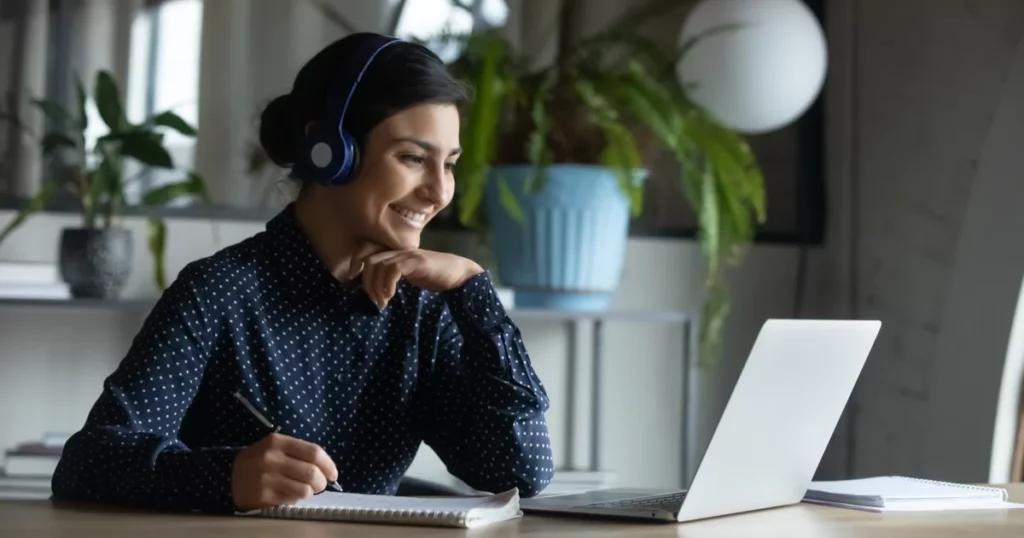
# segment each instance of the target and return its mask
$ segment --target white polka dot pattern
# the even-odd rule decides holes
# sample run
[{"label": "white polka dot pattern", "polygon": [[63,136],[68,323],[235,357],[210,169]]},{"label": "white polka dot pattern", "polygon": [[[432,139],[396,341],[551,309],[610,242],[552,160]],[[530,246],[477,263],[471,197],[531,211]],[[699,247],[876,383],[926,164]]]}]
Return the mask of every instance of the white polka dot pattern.
[{"label": "white polka dot pattern", "polygon": [[544,414],[550,402],[532,366],[518,330],[501,305],[487,272],[472,279],[461,288],[436,295],[400,281],[395,298],[380,313],[362,290],[341,285],[318,258],[296,223],[291,206],[269,222],[264,232],[187,266],[156,304],[122,362],[108,378],[83,427],[67,443],[52,482],[54,498],[99,501],[159,508],[231,512],[231,470],[236,453],[268,432],[231,394],[238,390],[286,434],[320,444],[338,465],[340,485],[348,492],[393,494],[423,441],[432,447],[452,473],[474,488],[494,492],[516,487],[525,496],[535,495],[549,483],[554,470]]}]

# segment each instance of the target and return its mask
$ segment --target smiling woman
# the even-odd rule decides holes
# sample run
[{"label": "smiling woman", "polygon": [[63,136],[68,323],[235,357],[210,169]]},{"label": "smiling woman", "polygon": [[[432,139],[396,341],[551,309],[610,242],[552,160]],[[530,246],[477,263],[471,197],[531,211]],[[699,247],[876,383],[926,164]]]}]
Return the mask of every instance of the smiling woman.
[{"label": "smiling woman", "polygon": [[[547,485],[554,473],[545,417],[549,401],[516,328],[499,301],[488,273],[470,259],[419,249],[420,232],[453,198],[452,168],[460,152],[458,104],[466,97],[435,54],[420,46],[375,34],[355,34],[329,45],[301,69],[290,92],[270,102],[263,114],[259,137],[268,155],[303,185],[298,198],[268,223],[266,231],[187,266],[153,309],[124,360],[108,379],[83,428],[68,441],[52,482],[55,497],[182,509],[232,511],[292,503],[322,491],[334,480],[347,492],[393,494],[422,442],[431,446],[453,474],[475,489],[495,492],[517,487],[524,496],[535,495]],[[242,396],[280,430],[271,432],[238,402]]]}]

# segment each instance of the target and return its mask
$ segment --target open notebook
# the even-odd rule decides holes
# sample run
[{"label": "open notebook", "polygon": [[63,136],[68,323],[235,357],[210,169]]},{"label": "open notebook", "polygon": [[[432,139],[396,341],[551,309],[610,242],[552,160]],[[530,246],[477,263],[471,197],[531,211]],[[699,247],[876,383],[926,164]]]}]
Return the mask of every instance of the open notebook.
[{"label": "open notebook", "polygon": [[520,517],[519,494],[517,488],[495,495],[464,497],[404,497],[342,493],[327,491],[302,500],[293,505],[282,505],[243,513],[247,515],[276,518],[435,526],[473,528]]},{"label": "open notebook", "polygon": [[804,498],[805,502],[875,511],[942,511],[972,509],[986,509],[1016,507],[1020,505],[1008,503],[1007,491],[1003,489],[960,484],[899,476],[883,476],[870,478],[835,481],[818,481],[812,482]]}]

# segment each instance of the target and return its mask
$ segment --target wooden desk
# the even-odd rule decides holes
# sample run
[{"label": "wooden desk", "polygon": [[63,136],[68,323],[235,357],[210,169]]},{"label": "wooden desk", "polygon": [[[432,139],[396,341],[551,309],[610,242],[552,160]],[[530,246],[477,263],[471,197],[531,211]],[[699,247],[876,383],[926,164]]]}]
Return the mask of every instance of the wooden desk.
[{"label": "wooden desk", "polygon": [[[845,538],[870,537],[931,538],[974,536],[1017,538],[1024,536],[1024,509],[951,513],[897,513],[881,514],[802,504],[794,506],[682,524],[602,522],[581,519],[526,516],[521,519],[471,531],[449,529],[293,521],[256,518],[142,513],[55,504],[48,501],[0,501],[0,537],[65,538],[177,537],[198,538],[213,537],[240,538],[287,537],[301,538],[358,537],[454,536],[495,537],[544,536],[601,538],[606,537],[652,538],[659,537],[707,538],[810,537]],[[1024,503],[1024,484],[1010,485],[1011,500]]]}]

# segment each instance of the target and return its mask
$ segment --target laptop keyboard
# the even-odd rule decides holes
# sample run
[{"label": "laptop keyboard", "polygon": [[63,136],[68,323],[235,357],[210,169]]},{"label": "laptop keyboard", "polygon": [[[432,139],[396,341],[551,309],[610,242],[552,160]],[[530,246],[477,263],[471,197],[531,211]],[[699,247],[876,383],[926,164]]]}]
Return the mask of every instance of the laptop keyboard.
[{"label": "laptop keyboard", "polygon": [[629,509],[659,509],[673,511],[678,509],[682,501],[686,495],[685,491],[664,495],[636,498],[590,504],[586,507],[604,508]]}]

